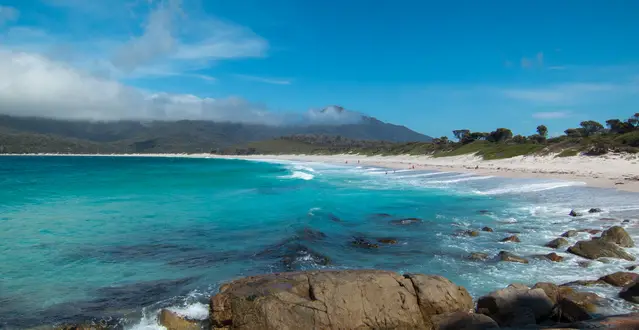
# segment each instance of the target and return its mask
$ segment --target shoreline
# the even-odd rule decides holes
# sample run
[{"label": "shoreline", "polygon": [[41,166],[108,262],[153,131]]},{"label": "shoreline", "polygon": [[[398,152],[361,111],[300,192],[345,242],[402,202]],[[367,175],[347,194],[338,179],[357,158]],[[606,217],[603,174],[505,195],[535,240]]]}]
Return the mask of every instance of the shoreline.
[{"label": "shoreline", "polygon": [[152,157],[214,159],[273,160],[316,162],[340,165],[365,166],[372,166],[393,169],[405,169],[460,172],[511,178],[550,179],[579,182],[583,182],[588,186],[600,188],[613,189],[630,192],[639,192],[639,155],[625,154],[611,154],[600,156],[583,156],[557,157],[553,155],[543,156],[520,156],[506,159],[492,160],[485,160],[471,154],[456,156],[441,157],[404,155],[384,156],[370,156],[351,154],[329,155],[226,155],[204,154],[3,154],[2,156],[65,156],[88,157]]}]

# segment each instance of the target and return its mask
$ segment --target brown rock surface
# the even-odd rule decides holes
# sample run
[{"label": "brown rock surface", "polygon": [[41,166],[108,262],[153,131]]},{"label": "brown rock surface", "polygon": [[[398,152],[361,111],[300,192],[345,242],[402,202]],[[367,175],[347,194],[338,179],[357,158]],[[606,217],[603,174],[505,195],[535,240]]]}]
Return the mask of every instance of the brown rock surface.
[{"label": "brown rock surface", "polygon": [[498,324],[491,318],[485,315],[466,312],[456,312],[454,313],[437,315],[433,317],[434,328],[440,330],[482,330],[499,328]]},{"label": "brown rock surface", "polygon": [[245,278],[234,281],[221,287],[220,293],[211,298],[211,321],[214,329],[383,329],[433,329],[432,316],[470,310],[473,305],[472,299],[465,289],[454,284],[442,277],[414,274],[402,276],[394,272],[375,270],[347,270],[343,271],[315,271],[272,274]]},{"label": "brown rock surface", "polygon": [[568,252],[589,259],[595,259],[604,257],[613,258],[625,259],[633,262],[636,258],[632,256],[615,244],[606,241],[602,239],[596,239],[598,240],[580,241],[568,248]]},{"label": "brown rock surface", "polygon": [[524,263],[526,264],[530,262],[527,259],[520,257],[508,252],[504,251],[500,251],[498,255],[498,257],[501,261],[512,262]]},{"label": "brown rock surface", "polygon": [[559,248],[563,246],[569,245],[569,242],[564,238],[557,238],[544,245],[547,247],[553,248],[555,249]]},{"label": "brown rock surface", "polygon": [[622,227],[618,226],[613,226],[603,232],[601,236],[601,240],[617,244],[622,247],[634,247],[634,242],[628,233]]},{"label": "brown rock surface", "polygon": [[507,237],[499,241],[502,242],[517,242],[517,243],[521,242],[517,235],[514,235]]},{"label": "brown rock surface", "polygon": [[477,313],[485,314],[490,317],[503,326],[520,326],[528,324],[535,324],[537,320],[541,320],[551,315],[554,304],[542,288],[531,289],[515,286],[510,286],[504,289],[498,290],[480,298],[477,302]]},{"label": "brown rock surface", "polygon": [[607,275],[599,279],[599,280],[607,283],[614,286],[620,287],[624,287],[630,284],[639,278],[639,274],[635,273],[627,272],[617,272],[612,274]]},{"label": "brown rock surface", "polygon": [[173,312],[166,309],[162,309],[159,316],[159,323],[163,326],[169,330],[196,330],[203,329],[199,321],[189,320]]}]

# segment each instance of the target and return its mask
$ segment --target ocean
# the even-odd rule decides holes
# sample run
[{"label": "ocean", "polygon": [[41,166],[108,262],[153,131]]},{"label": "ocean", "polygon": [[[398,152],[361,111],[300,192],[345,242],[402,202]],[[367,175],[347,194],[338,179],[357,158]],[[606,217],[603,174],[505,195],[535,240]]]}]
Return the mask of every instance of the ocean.
[{"label": "ocean", "polygon": [[[334,165],[317,163],[179,158],[125,157],[22,157],[0,156],[0,328],[12,329],[101,319],[127,329],[158,329],[155,315],[160,308],[170,307],[195,318],[206,318],[208,299],[224,282],[244,276],[291,270],[371,268],[442,275],[468,289],[475,298],[511,283],[562,282],[597,278],[636,263],[616,260],[595,261],[585,268],[577,264],[584,259],[565,253],[566,261],[557,263],[534,257],[554,251],[542,246],[569,229],[601,229],[630,220],[622,225],[637,239],[639,219],[639,194],[587,187],[583,183],[554,180],[500,178],[463,173],[398,170],[349,165]],[[530,259],[530,264],[467,260],[468,253],[481,252],[494,256],[502,249]],[[590,289],[608,298],[609,304],[601,313],[628,312],[633,306],[615,298],[618,288],[596,287]],[[476,238],[458,234],[463,230],[491,227],[495,232],[481,232]],[[522,243],[503,243],[499,240],[516,233]],[[568,217],[571,208],[585,213],[584,217]],[[588,233],[579,233],[571,242],[591,237]],[[587,214],[588,208],[599,207],[603,213]],[[379,243],[377,239],[387,239],[396,244]],[[639,248],[627,250],[639,256]],[[418,223],[398,219],[420,219]]]}]

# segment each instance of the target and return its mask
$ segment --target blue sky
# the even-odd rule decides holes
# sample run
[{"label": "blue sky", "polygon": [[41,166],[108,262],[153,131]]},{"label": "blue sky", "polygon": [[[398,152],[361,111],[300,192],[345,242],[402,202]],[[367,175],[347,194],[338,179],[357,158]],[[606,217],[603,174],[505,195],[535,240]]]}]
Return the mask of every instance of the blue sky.
[{"label": "blue sky", "polygon": [[537,124],[546,124],[554,135],[587,119],[626,118],[639,110],[639,1],[392,1],[200,0],[93,0],[0,0],[0,108],[4,113],[99,119],[139,117],[198,118],[252,122],[281,122],[282,117],[336,104],[434,136],[449,135],[454,128],[488,131],[500,126],[514,129],[515,133],[532,134]]}]

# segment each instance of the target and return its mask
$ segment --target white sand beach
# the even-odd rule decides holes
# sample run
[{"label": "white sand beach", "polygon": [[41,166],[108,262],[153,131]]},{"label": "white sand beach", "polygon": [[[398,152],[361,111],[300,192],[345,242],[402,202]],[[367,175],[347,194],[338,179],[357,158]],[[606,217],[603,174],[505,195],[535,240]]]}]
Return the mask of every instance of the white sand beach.
[{"label": "white sand beach", "polygon": [[482,175],[490,175],[506,177],[531,178],[550,178],[562,180],[584,182],[588,185],[596,187],[617,189],[626,191],[639,192],[639,155],[621,154],[612,154],[601,156],[585,156],[557,157],[553,155],[545,156],[522,156],[506,159],[486,161],[479,157],[472,155],[466,155],[446,157],[416,156],[407,155],[395,156],[366,156],[347,154],[349,155],[263,155],[241,156],[212,156],[215,157],[245,159],[265,159],[318,162],[341,164],[384,167],[398,169],[432,170],[470,172]]},{"label": "white sand beach", "polygon": [[471,154],[458,156],[442,157],[404,155],[384,156],[367,156],[351,154],[331,155],[251,155],[247,156],[229,155],[194,154],[112,154],[89,155],[83,154],[74,155],[68,154],[33,154],[28,156],[97,156],[150,157],[216,158],[233,159],[263,159],[297,161],[366,166],[373,166],[397,169],[433,170],[445,171],[470,172],[482,175],[523,178],[549,178],[562,180],[583,182],[590,186],[604,188],[610,188],[634,192],[639,192],[639,155],[627,154],[611,154],[600,156],[582,156],[558,157],[554,155],[542,156],[521,156],[507,159],[493,160],[486,161],[479,157]]}]

